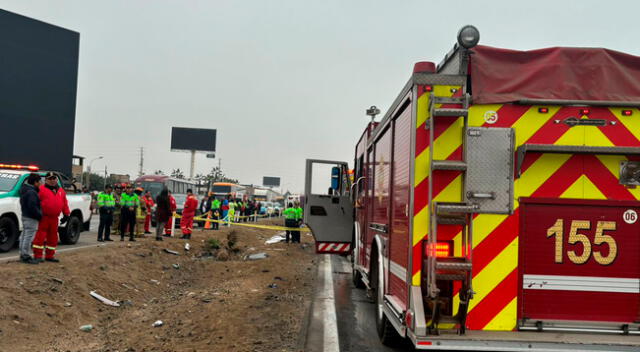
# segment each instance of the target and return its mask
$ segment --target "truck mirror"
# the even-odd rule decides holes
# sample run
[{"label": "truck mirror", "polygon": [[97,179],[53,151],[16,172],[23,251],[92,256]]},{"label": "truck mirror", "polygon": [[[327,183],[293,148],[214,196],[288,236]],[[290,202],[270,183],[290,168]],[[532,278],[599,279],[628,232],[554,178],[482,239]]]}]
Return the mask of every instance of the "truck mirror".
[{"label": "truck mirror", "polygon": [[331,189],[338,191],[340,187],[341,171],[340,167],[336,166],[331,169]]}]

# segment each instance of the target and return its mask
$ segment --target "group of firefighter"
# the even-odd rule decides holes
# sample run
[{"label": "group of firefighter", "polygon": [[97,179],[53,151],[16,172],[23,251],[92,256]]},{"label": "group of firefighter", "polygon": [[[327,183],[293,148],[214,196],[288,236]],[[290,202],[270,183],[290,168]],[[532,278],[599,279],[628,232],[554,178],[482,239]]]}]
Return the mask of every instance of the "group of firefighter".
[{"label": "group of firefighter", "polygon": [[[162,191],[158,197],[154,200],[150,192],[140,187],[135,188],[130,184],[118,184],[114,186],[106,185],[105,190],[97,195],[97,207],[99,211],[100,219],[98,230],[98,242],[111,241],[111,230],[112,226],[115,235],[120,235],[120,240],[123,242],[128,231],[130,241],[136,241],[134,237],[143,237],[147,234],[151,234],[150,228],[152,211],[155,205],[157,209],[157,223],[156,240],[162,240],[162,235],[171,236],[173,228],[172,216],[177,208],[176,200],[166,188]],[[190,239],[193,228],[193,220],[198,202],[192,192],[188,189],[188,195],[184,205],[181,224],[182,239]]]},{"label": "group of firefighter", "polygon": [[[156,240],[162,240],[162,236],[172,236],[177,206],[176,201],[169,190],[165,187],[155,199],[150,192],[140,187],[135,187],[131,184],[118,184],[114,186],[106,185],[104,191],[98,194],[96,203],[100,218],[97,241],[102,242],[111,240],[111,227],[116,235],[120,235],[120,240],[124,241],[128,231],[130,241],[136,241],[134,237],[143,237],[147,234],[153,234],[150,230],[152,213],[155,206],[156,216]],[[227,225],[233,222],[246,222],[251,219],[257,220],[257,212],[260,208],[260,203],[227,197],[221,201],[210,193],[202,201],[200,205],[201,214],[206,214],[206,219],[204,228],[218,230],[220,222]],[[188,189],[186,198],[180,217],[180,227],[182,234],[181,239],[191,239],[198,201],[191,189]],[[283,213],[285,217],[285,227],[299,227],[302,221],[302,210],[298,203],[294,204],[290,203]],[[300,231],[286,231],[286,242],[300,242]]]}]

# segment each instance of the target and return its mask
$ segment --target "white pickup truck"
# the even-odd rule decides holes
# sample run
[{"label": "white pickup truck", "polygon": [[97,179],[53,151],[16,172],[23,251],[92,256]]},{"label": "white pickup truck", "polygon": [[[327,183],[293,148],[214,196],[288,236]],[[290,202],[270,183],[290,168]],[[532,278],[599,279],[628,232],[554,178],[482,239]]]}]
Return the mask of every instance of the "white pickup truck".
[{"label": "white pickup truck", "polygon": [[[21,217],[20,197],[19,192],[21,187],[30,172],[37,172],[44,176],[45,172],[36,171],[27,167],[21,167],[17,165],[0,165],[0,252],[5,252],[10,250],[15,246],[23,227]],[[89,229],[91,215],[90,206],[92,197],[88,194],[75,194],[67,191],[67,197],[70,214],[69,221],[63,225],[59,225],[59,233],[61,242],[67,244],[74,244],[77,242],[81,232]],[[62,187],[63,184],[59,175],[59,182]]]}]

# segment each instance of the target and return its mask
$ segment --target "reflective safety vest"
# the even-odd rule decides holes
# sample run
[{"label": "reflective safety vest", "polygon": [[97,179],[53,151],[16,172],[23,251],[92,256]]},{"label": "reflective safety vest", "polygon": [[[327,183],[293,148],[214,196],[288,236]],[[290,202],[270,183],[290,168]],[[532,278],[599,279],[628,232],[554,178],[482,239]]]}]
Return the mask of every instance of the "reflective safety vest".
[{"label": "reflective safety vest", "polygon": [[219,209],[221,204],[221,203],[218,199],[214,199],[212,203],[212,204],[211,208],[214,209]]},{"label": "reflective safety vest", "polygon": [[137,207],[139,204],[139,199],[137,195],[136,194],[132,194],[130,195],[124,192],[121,196],[120,204],[124,207]]},{"label": "reflective safety vest", "polygon": [[295,208],[286,208],[283,213],[286,219],[294,220],[297,219],[297,213]]},{"label": "reflective safety vest", "polygon": [[111,208],[115,207],[116,203],[115,199],[113,195],[113,194],[102,192],[98,194],[97,201],[97,205],[99,208],[103,207],[107,207]]},{"label": "reflective safety vest", "polygon": [[297,207],[293,210],[295,211],[295,219],[298,220],[302,220],[303,218],[303,209],[301,207]]}]

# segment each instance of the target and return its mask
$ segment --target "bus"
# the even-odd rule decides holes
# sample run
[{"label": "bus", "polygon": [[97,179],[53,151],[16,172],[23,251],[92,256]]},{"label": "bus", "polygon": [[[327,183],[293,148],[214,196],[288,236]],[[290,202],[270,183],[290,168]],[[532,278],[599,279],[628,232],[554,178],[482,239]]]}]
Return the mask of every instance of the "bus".
[{"label": "bus", "polygon": [[174,178],[166,175],[144,175],[137,178],[134,183],[136,187],[141,187],[146,191],[150,191],[154,199],[157,197],[164,187],[167,187],[170,192],[174,195],[186,195],[188,189],[196,190],[196,183],[187,180]]},{"label": "bus", "polygon": [[212,188],[212,192],[215,197],[219,199],[224,199],[228,196],[231,196],[232,199],[243,199],[246,194],[246,188],[243,186],[237,184],[225,182],[214,182]]}]

